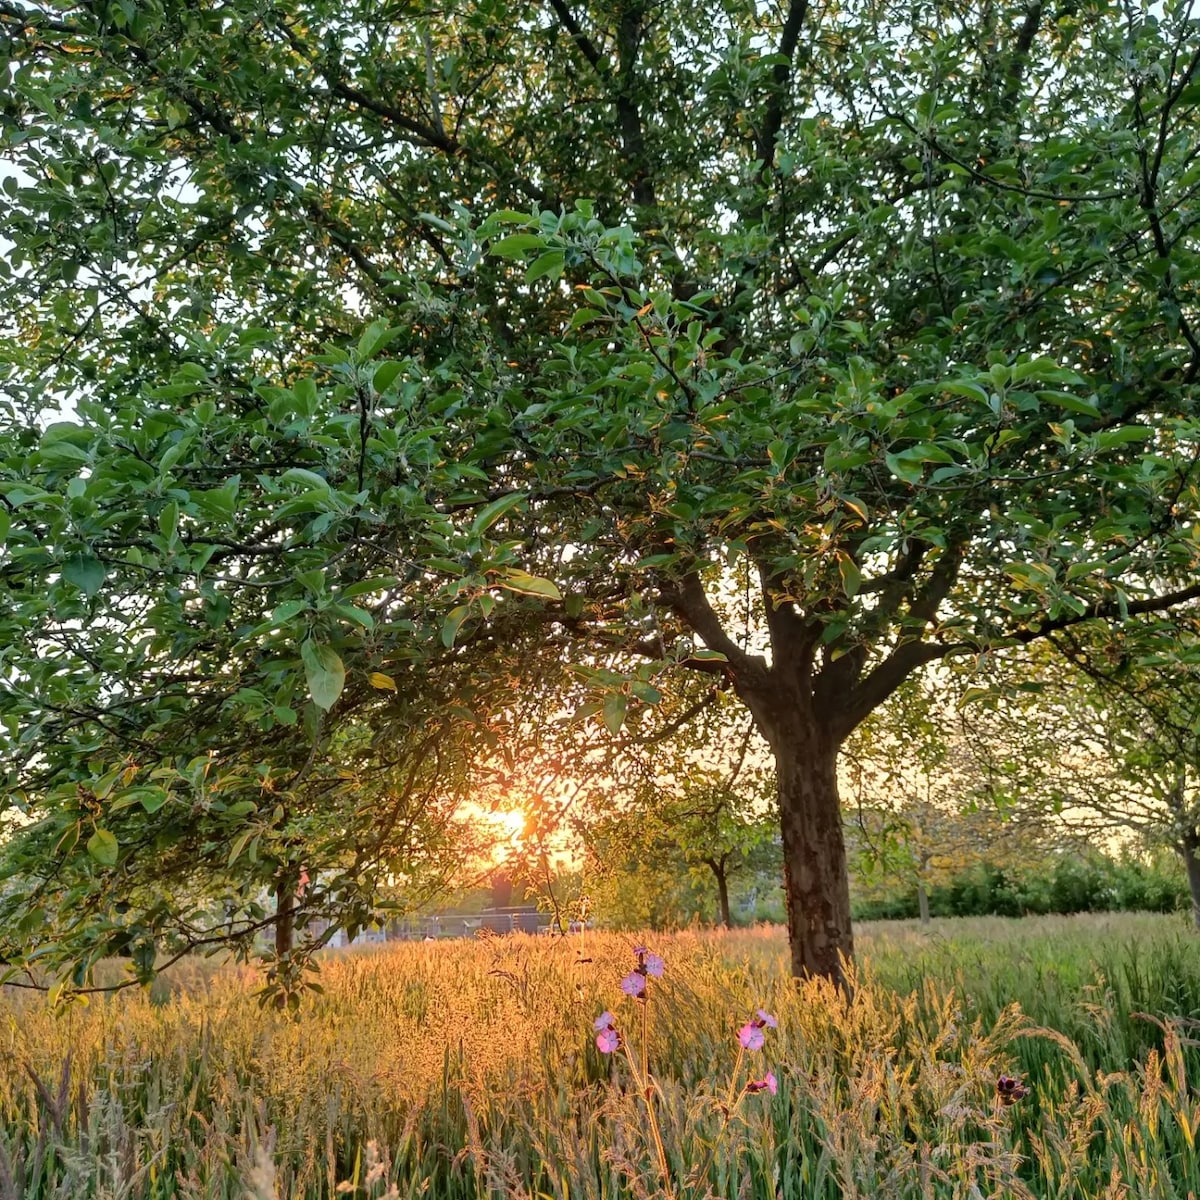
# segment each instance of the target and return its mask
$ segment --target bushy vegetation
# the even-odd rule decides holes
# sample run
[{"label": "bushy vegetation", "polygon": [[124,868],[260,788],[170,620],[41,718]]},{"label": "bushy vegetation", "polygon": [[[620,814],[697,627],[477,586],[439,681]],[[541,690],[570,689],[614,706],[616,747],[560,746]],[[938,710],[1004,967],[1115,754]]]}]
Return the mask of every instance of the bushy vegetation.
[{"label": "bushy vegetation", "polygon": [[[1179,917],[1125,916],[938,922],[932,934],[898,923],[864,930],[864,968],[851,1004],[822,982],[794,987],[782,930],[656,936],[667,969],[649,999],[647,1059],[670,1179],[664,1183],[627,1065],[597,1051],[593,1021],[606,1008],[641,1045],[640,1002],[622,994],[617,982],[634,964],[632,939],[619,935],[400,945],[324,959],[322,984],[294,1017],[259,1005],[253,973],[193,962],[154,988],[52,1012],[41,998],[8,991],[0,1003],[0,1197],[165,1199],[369,1196],[608,1198],[705,1195],[686,1181],[716,1146],[704,1185],[720,1197],[1057,1197],[1131,1196],[1181,1200],[1200,1189],[1200,1165],[1193,1144],[1200,1106],[1188,1081],[1200,1079],[1200,1055],[1185,1023],[1200,1017],[1200,951]],[[722,1106],[742,1024],[761,1006],[779,1018],[763,1049],[746,1052],[737,1085],[772,1070],[779,1089],[746,1095],[727,1130]],[[996,1087],[1004,1074],[1030,1092],[1010,1106]]]},{"label": "bushy vegetation", "polygon": [[[1011,916],[1130,911],[1169,912],[1186,909],[1190,904],[1187,880],[1180,862],[1173,856],[1150,859],[1116,858],[1098,853],[1063,852],[1021,864],[1010,859],[1002,864],[993,860],[974,863],[929,888],[930,912],[936,916]],[[918,917],[918,897],[915,884],[863,890],[855,898],[856,917],[873,920]]]}]

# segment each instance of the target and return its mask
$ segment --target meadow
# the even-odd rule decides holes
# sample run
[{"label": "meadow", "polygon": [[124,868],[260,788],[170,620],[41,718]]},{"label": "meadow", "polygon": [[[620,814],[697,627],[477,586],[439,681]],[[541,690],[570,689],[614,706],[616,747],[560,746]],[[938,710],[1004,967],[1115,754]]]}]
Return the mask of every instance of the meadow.
[{"label": "meadow", "polygon": [[[42,998],[8,990],[0,1000],[0,1200],[164,1199],[265,1200],[329,1196],[529,1200],[719,1196],[752,1200],[982,1198],[1193,1200],[1199,1195],[1200,941],[1179,916],[1126,916],[941,921],[928,930],[900,923],[861,927],[858,984],[850,1004],[818,983],[796,988],[785,974],[785,942],[780,929],[653,935],[646,943],[666,961],[661,979],[648,978],[646,1003],[622,994],[619,983],[635,964],[633,938],[614,934],[405,944],[330,955],[322,961],[321,986],[295,1016],[260,1006],[252,970],[197,960],[183,964],[151,989],[51,1011]],[[630,1052],[600,1053],[594,1021],[607,1009]],[[762,1049],[741,1050],[738,1033],[760,1008],[779,1021],[762,1027]],[[634,1082],[644,1047],[650,1100]]]}]

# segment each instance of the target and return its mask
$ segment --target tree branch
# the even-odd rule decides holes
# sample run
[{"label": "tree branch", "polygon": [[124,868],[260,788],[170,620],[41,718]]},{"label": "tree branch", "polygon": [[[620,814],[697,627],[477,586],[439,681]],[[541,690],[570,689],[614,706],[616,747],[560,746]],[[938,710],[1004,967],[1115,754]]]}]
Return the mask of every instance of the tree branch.
[{"label": "tree branch", "polygon": [[795,52],[802,26],[808,11],[808,0],[791,0],[781,37],[778,53],[785,61],[776,63],[772,76],[772,88],[757,141],[757,156],[761,161],[764,174],[769,175],[773,167],[775,156],[775,144],[782,125],[788,87],[792,76]]},{"label": "tree branch", "polygon": [[1028,644],[1056,632],[1093,620],[1107,620],[1167,611],[1181,604],[1200,598],[1200,582],[1175,591],[1137,601],[1128,602],[1123,606],[1116,600],[1099,601],[1089,606],[1081,614],[1070,613],[1045,621],[1034,629],[1021,629],[1007,635],[1011,640],[1020,644]]},{"label": "tree branch", "polygon": [[664,587],[664,599],[678,615],[704,642],[708,648],[724,655],[735,672],[739,674],[767,673],[766,661],[760,656],[749,654],[734,642],[725,631],[706,594],[698,572],[692,570],[680,580]]}]

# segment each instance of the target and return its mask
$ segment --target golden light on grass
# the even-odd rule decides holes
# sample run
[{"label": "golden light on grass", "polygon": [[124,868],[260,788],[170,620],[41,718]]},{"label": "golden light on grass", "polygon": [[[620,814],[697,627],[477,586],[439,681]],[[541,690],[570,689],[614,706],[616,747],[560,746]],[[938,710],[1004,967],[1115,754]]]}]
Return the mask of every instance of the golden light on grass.
[{"label": "golden light on grass", "polygon": [[[644,1103],[594,1043],[596,1016],[610,1009],[622,1028],[641,1020],[637,1002],[619,990],[630,963],[630,935],[590,932],[583,964],[574,938],[531,937],[400,944],[322,958],[322,994],[310,996],[294,1018],[257,1004],[255,971],[193,960],[154,989],[55,1013],[39,998],[0,993],[0,1193],[34,1200],[91,1195],[136,1200],[320,1200],[337,1195],[465,1200],[546,1196],[590,1200],[661,1196],[659,1155],[648,1139]],[[933,936],[905,923],[862,929],[865,964],[852,1004],[820,982],[797,988],[786,974],[786,942],[779,929],[644,935],[647,946],[666,960],[646,1035],[663,1150],[676,1200],[752,1195],[783,1200],[1013,1198],[1184,1197],[1200,1193],[1198,1047],[1177,1013],[1200,1010],[1200,955],[1181,917],[1111,917],[935,922]],[[758,1093],[723,1134],[722,1088],[737,1055],[738,1028],[760,1006],[779,1018],[753,1069],[778,1077],[778,1094]],[[1029,1095],[1010,1105],[996,1088],[1003,1076],[1029,1083]]]}]

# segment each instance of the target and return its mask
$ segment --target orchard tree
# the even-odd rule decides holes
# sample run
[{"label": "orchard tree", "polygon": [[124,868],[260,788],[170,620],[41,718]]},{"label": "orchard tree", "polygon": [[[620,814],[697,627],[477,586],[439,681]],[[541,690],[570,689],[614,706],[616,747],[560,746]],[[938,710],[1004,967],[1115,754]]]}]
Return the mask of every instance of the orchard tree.
[{"label": "orchard tree", "polygon": [[[942,673],[938,677],[912,677],[854,731],[846,743],[843,761],[853,816],[851,826],[859,873],[864,877],[897,876],[915,886],[921,923],[930,922],[929,889],[978,863],[1022,866],[1056,837],[1047,820],[1055,806],[1048,793],[1047,761],[1062,751],[1040,723],[1011,720],[999,704],[1003,693],[1027,699],[1020,687],[1041,686],[1021,676],[984,688],[976,677]],[[991,703],[962,703],[971,695]]]},{"label": "orchard tree", "polygon": [[[9,162],[4,346],[7,641],[4,707],[19,743],[9,782],[57,813],[93,758],[111,770],[140,736],[139,769],[169,755],[153,732],[246,707],[265,731],[297,711],[291,770],[319,721],[289,702],[302,692],[333,729],[378,672],[414,703],[424,681],[487,742],[522,675],[568,664],[558,690],[611,731],[640,720],[681,674],[706,672],[744,703],[775,757],[793,969],[838,978],[853,947],[837,764],[843,742],[908,676],[936,660],[1168,609],[1200,595],[1195,579],[1197,329],[1198,25],[1188,4],[944,2],[841,6],[472,0],[417,14],[372,0],[294,3],[0,3],[11,82],[0,120]],[[60,695],[41,696],[51,645],[67,692],[85,682],[86,711],[68,714],[86,748],[47,773],[31,750]],[[95,867],[138,874],[147,859],[104,843]],[[186,677],[220,667],[219,702],[195,703]]]},{"label": "orchard tree", "polygon": [[[608,891],[630,889],[632,877],[655,867],[655,878],[666,880],[665,890],[690,899],[695,890],[679,884],[680,875],[689,875],[691,884],[715,887],[717,920],[728,929],[733,926],[730,886],[739,876],[774,876],[777,886],[781,875],[774,779],[768,756],[747,715],[730,717],[731,698],[704,692],[699,712],[687,707],[688,722],[676,730],[671,721],[646,739],[625,738],[619,756],[610,761],[613,777],[610,786],[592,798],[578,823],[593,866],[602,874],[613,868]],[[645,893],[653,884],[641,880],[635,890]]]},{"label": "orchard tree", "polygon": [[1052,638],[1058,655],[1039,654],[1033,666],[1037,675],[1036,690],[1014,691],[1014,686],[1028,685],[1029,666],[999,659],[992,663],[975,695],[986,710],[980,720],[1006,738],[1039,748],[1029,765],[1039,778],[1034,786],[1044,809],[1065,828],[1087,837],[1135,839],[1147,848],[1169,847],[1181,857],[1187,874],[1195,923],[1200,928],[1200,650],[1196,612],[1190,608],[1170,621],[1146,620],[1126,626],[1119,641],[1102,629],[1061,631]]}]

